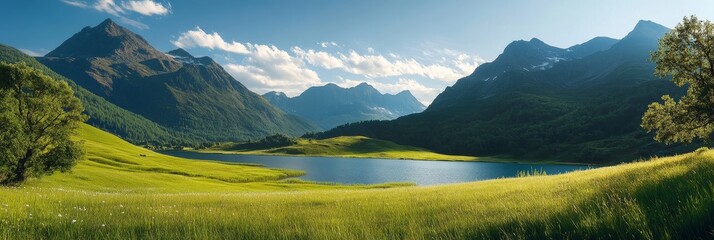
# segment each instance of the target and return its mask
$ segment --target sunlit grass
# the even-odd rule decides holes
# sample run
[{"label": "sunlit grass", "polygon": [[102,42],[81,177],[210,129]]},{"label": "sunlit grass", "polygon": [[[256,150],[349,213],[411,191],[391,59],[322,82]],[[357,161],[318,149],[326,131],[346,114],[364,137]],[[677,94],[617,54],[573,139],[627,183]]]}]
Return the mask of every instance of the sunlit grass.
[{"label": "sunlit grass", "polygon": [[[198,238],[202,239],[231,238],[256,239],[509,239],[602,239],[705,239],[714,237],[714,150],[700,150],[690,154],[557,175],[533,176],[437,186],[381,189],[334,189],[340,185],[322,185],[297,181],[232,183],[210,178],[106,168],[83,163],[72,174],[61,174],[34,181],[22,188],[0,188],[0,238],[127,239],[146,238],[169,239]],[[141,186],[144,173],[150,188]],[[227,166],[257,171],[247,166]],[[210,174],[200,169],[194,168],[195,173]],[[109,184],[130,177],[134,179]],[[275,191],[281,189],[301,191]]]},{"label": "sunlit grass", "polygon": [[341,190],[257,193],[103,193],[30,187],[0,190],[1,238],[24,236],[31,238],[164,238],[247,238],[251,239],[300,238],[322,239],[447,238],[650,238],[674,238],[685,239],[710,237],[714,220],[714,151],[699,155],[689,155],[559,175],[528,177],[430,187],[413,187],[377,190]]},{"label": "sunlit grass", "polygon": [[421,148],[397,144],[389,141],[379,140],[361,136],[342,136],[323,140],[307,139],[299,139],[297,144],[289,146],[262,150],[223,150],[231,147],[230,145],[220,146],[210,149],[199,151],[206,153],[243,154],[268,155],[290,155],[313,156],[324,156],[358,158],[406,159],[425,160],[458,161],[507,161],[510,159],[505,159],[490,157],[484,157],[464,156],[440,154]]},{"label": "sunlit grass", "polygon": [[160,154],[131,144],[115,136],[84,124],[79,131],[76,139],[83,141],[87,152],[86,160],[81,160],[71,173],[59,173],[37,180],[32,180],[25,185],[31,187],[45,187],[100,191],[143,192],[199,192],[254,191],[291,190],[349,188],[365,188],[404,185],[402,184],[392,184],[368,186],[357,185],[353,186],[321,184],[295,180],[285,181],[285,178],[304,175],[302,171],[285,169],[270,169],[265,167],[208,161],[196,161]]}]

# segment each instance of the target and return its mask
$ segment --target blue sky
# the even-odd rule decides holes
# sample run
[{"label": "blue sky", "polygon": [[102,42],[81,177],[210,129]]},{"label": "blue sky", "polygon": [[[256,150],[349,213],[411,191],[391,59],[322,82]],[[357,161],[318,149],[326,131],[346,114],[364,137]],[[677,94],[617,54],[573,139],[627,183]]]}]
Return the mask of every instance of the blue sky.
[{"label": "blue sky", "polygon": [[306,1],[244,1],[222,0],[211,1],[145,0],[5,0],[0,5],[0,42],[37,55],[45,54],[85,26],[93,26],[108,18],[143,36],[159,50],[168,51],[180,46],[196,56],[210,56],[223,65],[227,71],[255,92],[282,91],[293,96],[312,86],[333,82],[348,87],[366,81],[383,92],[394,93],[408,89],[421,101],[428,104],[437,94],[460,78],[471,73],[477,65],[494,59],[510,41],[536,37],[551,45],[565,48],[601,35],[621,39],[641,19],[651,20],[671,28],[686,15],[694,14],[703,19],[714,19],[714,0],[673,1],[669,0],[631,1],[600,0],[594,1],[506,1],[446,0],[442,1],[408,0],[379,1],[373,0],[345,1],[340,0]]}]

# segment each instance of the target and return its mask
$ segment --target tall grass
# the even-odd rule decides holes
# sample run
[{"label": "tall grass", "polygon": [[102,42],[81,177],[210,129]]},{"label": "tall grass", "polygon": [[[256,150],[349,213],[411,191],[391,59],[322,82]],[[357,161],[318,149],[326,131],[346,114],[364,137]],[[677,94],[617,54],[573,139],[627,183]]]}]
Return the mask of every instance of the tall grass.
[{"label": "tall grass", "polygon": [[363,190],[338,190],[250,193],[132,193],[88,191],[54,188],[5,188],[0,190],[0,238],[64,239],[129,238],[182,239],[186,238],[297,239],[598,239],[708,239],[714,237],[714,150],[553,176],[537,176],[438,186]]},{"label": "tall grass", "polygon": [[531,168],[531,170],[527,171],[522,171],[522,170],[517,172],[516,177],[521,177],[538,176],[546,176],[548,175],[546,171],[542,169],[537,169]]},{"label": "tall grass", "polygon": [[[521,177],[478,182],[424,187],[407,187],[403,184],[352,186],[314,183],[288,179],[279,180],[285,171],[258,167],[186,160],[162,155],[129,145],[119,139],[95,129],[85,126],[78,137],[87,141],[88,160],[82,160],[72,173],[58,174],[30,182],[21,188],[0,188],[0,239],[241,239],[613,239],[714,239],[714,150],[702,149],[690,154],[558,175],[544,175],[539,171],[532,171]],[[263,180],[261,176],[277,176],[276,180]],[[248,181],[234,181],[236,176]],[[171,171],[155,171],[155,167]],[[92,157],[103,160],[93,162]]]}]

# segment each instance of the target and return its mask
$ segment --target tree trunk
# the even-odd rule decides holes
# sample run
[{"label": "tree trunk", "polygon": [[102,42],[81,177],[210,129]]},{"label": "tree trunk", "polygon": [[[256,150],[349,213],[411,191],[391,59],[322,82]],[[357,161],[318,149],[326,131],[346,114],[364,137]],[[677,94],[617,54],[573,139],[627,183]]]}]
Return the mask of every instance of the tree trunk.
[{"label": "tree trunk", "polygon": [[5,184],[11,185],[13,184],[17,184],[25,181],[26,179],[27,164],[29,160],[33,157],[34,153],[34,149],[28,149],[26,152],[25,156],[18,161],[18,164],[15,170],[10,178],[5,181]]}]

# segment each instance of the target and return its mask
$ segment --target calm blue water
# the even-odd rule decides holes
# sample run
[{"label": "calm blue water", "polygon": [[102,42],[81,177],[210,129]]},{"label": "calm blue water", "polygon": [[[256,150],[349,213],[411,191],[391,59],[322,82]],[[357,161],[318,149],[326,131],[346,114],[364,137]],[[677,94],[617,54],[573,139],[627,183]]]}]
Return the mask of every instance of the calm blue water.
[{"label": "calm blue water", "polygon": [[413,182],[419,185],[430,185],[473,181],[515,176],[518,171],[528,171],[532,169],[544,170],[549,174],[563,173],[588,168],[587,166],[582,166],[547,164],[527,164],[505,163],[433,161],[372,159],[358,158],[310,157],[240,155],[222,154],[211,154],[180,151],[162,151],[161,153],[190,159],[261,164],[271,168],[284,168],[302,170],[307,173],[299,179],[324,182],[332,182],[348,184],[372,184],[390,182]]}]

